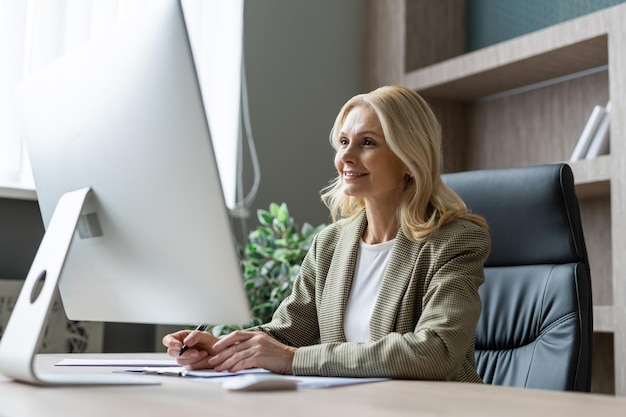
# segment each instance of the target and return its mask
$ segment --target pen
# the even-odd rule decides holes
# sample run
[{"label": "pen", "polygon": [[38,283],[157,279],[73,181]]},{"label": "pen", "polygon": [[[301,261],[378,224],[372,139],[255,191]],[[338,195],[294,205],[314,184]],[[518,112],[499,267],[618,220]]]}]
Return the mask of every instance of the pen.
[{"label": "pen", "polygon": [[[209,326],[206,324],[199,324],[195,330],[200,331],[204,331]],[[188,346],[185,344],[184,344],[181,349],[178,356],[180,357],[185,352],[188,350]]]}]

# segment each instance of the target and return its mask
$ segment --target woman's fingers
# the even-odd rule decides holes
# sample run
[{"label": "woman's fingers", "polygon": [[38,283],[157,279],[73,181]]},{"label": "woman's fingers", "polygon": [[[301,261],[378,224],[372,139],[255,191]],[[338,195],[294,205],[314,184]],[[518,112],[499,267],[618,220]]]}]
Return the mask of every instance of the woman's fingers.
[{"label": "woman's fingers", "polygon": [[222,371],[226,370],[234,372],[250,368],[263,368],[277,373],[288,374],[292,374],[292,364],[296,349],[285,345],[279,342],[262,332],[238,331],[221,339],[213,347],[215,355],[209,359],[209,364],[217,370]]},{"label": "woman's fingers", "polygon": [[198,350],[190,348],[189,350],[185,352],[182,356],[177,356],[176,360],[179,365],[183,366],[188,369],[203,369],[212,368],[208,361],[209,357],[209,353],[203,350]]},{"label": "woman's fingers", "polygon": [[170,352],[177,352],[181,349],[183,344],[184,344],[184,340],[190,332],[189,330],[182,330],[177,332],[165,335],[162,340],[162,344],[168,349],[168,354],[171,356]]},{"label": "woman's fingers", "polygon": [[[163,337],[162,341],[163,345],[167,347],[167,352],[169,356],[178,356],[184,344],[189,348],[181,357],[189,356],[190,358],[203,358],[214,353],[212,347],[218,339],[210,333],[194,330],[182,330],[177,332],[169,334]],[[201,355],[199,354],[204,351],[207,355]]]},{"label": "woman's fingers", "polygon": [[[220,339],[208,333],[200,331],[182,330],[165,336],[162,341],[167,348],[168,355],[176,357],[177,363],[188,369],[199,369],[214,368],[219,371],[228,371],[235,372],[245,369],[258,367],[279,373],[292,374],[292,363],[296,348],[287,346],[279,342],[262,332],[236,331]],[[189,349],[179,357],[179,353],[184,344]]]},{"label": "woman's fingers", "polygon": [[209,359],[209,363],[215,370],[220,371],[238,372],[245,369],[259,367],[264,367],[253,360],[254,346],[245,342],[232,345]]},{"label": "woman's fingers", "polygon": [[256,335],[260,334],[259,332],[243,331],[235,331],[217,340],[215,344],[211,348],[217,353],[218,353],[232,346],[248,340]]}]

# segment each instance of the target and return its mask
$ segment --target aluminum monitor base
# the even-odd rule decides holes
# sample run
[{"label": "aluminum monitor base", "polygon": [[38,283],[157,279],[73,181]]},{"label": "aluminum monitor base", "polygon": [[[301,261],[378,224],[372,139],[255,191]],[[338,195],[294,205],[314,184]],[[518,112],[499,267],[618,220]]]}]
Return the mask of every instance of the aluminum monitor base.
[{"label": "aluminum monitor base", "polygon": [[50,311],[60,275],[72,241],[81,212],[90,193],[90,188],[84,188],[61,195],[18,298],[4,333],[0,341],[0,373],[17,381],[43,386],[110,385],[143,385],[160,383],[148,378],[140,378],[136,376],[115,374],[75,374],[37,373],[34,366],[34,359],[42,338],[47,317]]}]

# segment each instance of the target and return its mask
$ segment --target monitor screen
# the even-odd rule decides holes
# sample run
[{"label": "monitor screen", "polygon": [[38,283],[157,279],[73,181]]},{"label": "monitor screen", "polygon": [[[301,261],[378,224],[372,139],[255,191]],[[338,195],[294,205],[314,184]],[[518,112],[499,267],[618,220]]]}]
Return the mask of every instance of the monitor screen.
[{"label": "monitor screen", "polygon": [[195,67],[180,2],[161,0],[149,3],[145,13],[119,25],[105,34],[73,50],[25,81],[18,91],[24,136],[30,158],[43,220],[47,228],[61,196],[70,191],[90,187],[90,191],[60,277],[59,289],[68,318],[75,320],[167,324],[246,324],[250,318],[234,236],[222,191]]}]

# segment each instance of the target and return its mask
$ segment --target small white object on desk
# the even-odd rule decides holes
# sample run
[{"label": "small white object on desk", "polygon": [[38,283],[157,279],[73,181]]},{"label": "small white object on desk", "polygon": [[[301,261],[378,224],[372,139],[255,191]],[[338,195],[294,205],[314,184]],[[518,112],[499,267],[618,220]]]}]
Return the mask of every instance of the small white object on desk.
[{"label": "small white object on desk", "polygon": [[247,374],[228,378],[220,385],[225,389],[233,391],[259,391],[282,390],[293,390],[297,389],[298,384],[297,380],[287,378],[279,375],[267,374]]}]

